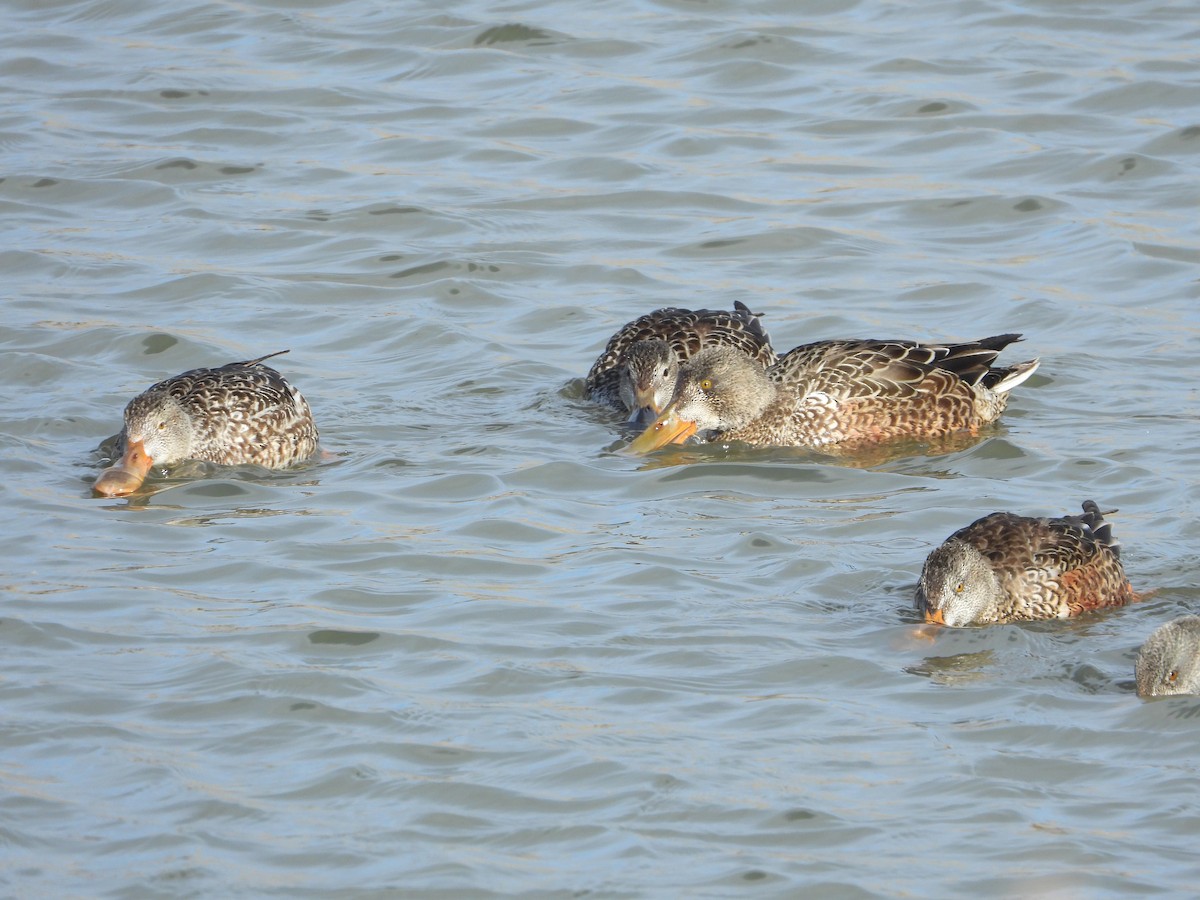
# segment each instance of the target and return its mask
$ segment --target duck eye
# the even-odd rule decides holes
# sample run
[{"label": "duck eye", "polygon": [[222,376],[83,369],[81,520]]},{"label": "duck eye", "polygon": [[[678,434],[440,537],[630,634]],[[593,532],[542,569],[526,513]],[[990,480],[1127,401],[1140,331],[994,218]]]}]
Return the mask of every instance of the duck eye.
[{"label": "duck eye", "polygon": [[706,392],[711,390],[713,386],[713,382],[711,378],[704,378],[699,382],[699,386],[701,390]]},{"label": "duck eye", "polygon": [[166,423],[167,422],[163,421],[158,423],[157,428],[158,431],[164,431],[166,428]]},{"label": "duck eye", "polygon": [[964,592],[965,587],[965,582],[958,582],[955,588],[955,592],[956,594]]},{"label": "duck eye", "polygon": [[1173,670],[1168,674],[1167,679],[1168,683],[1173,683],[1177,681],[1178,675],[1178,670]]}]

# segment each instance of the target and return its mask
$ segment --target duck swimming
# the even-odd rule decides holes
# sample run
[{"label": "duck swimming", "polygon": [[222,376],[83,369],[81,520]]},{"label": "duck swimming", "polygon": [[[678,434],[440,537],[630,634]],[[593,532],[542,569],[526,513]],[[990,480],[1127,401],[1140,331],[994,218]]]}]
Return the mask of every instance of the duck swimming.
[{"label": "duck swimming", "polygon": [[169,466],[190,458],[229,465],[252,463],[272,468],[282,468],[311,457],[317,449],[318,435],[309,406],[300,392],[263,361],[288,351],[282,351],[253,360],[191,370],[155,384],[129,402],[124,413],[124,426],[119,438],[123,457],[99,475],[92,490],[102,496],[123,496],[137,491],[152,468]]},{"label": "duck swimming", "polygon": [[1135,678],[1138,694],[1145,697],[1185,694],[1200,694],[1200,616],[1191,615],[1180,617],[1161,626],[1153,632],[1140,649],[1135,664]]},{"label": "duck swimming", "polygon": [[680,365],[705,348],[719,346],[732,348],[764,369],[778,360],[759,316],[737,300],[733,311],[691,310],[670,307],[653,311],[625,325],[612,337],[586,377],[585,386],[589,399],[630,412],[630,422],[651,420],[662,411],[673,395]]},{"label": "duck swimming", "polygon": [[1004,334],[962,344],[925,344],[901,340],[829,340],[798,346],[765,370],[724,347],[702,350],[680,367],[673,399],[659,417],[628,449],[642,453],[685,440],[696,432],[708,432],[714,441],[736,440],[759,446],[779,445],[831,450],[854,450],[891,440],[935,438],[960,432],[974,432],[997,419],[1006,406],[1009,392],[1037,371],[1038,358],[1006,368],[992,365],[1003,348],[1021,338],[1018,334]]},{"label": "duck swimming", "polygon": [[930,553],[922,568],[915,604],[927,622],[956,626],[1071,617],[1088,611],[1125,605],[1138,598],[1125,576],[1120,559],[1119,546],[1096,503],[1090,500],[1083,502],[1083,514],[1053,518],[1030,518],[1006,512],[992,513],[957,531]]}]

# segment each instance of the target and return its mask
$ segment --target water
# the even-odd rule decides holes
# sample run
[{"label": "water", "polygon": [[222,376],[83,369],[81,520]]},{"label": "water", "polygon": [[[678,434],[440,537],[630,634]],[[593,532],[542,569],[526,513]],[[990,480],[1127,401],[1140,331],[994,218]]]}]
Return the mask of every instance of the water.
[{"label": "water", "polygon": [[[1168,3],[622,3],[394,4],[369,2],[166,5],[9,2],[0,68],[4,295],[3,340],[4,648],[0,884],[16,897],[351,896],[1131,896],[1190,894],[1200,877],[1194,792],[1200,699],[1139,702],[1131,688],[1135,647],[1162,621],[1199,608],[1196,525],[1200,94],[1194,78],[1197,29],[1184,7]],[[641,460],[622,455],[618,418],[583,401],[580,379],[617,326],[658,305],[727,307],[737,298],[762,312],[778,347],[835,336],[966,338],[1022,330],[1005,359],[1043,358],[994,434],[972,448],[852,467],[795,451],[698,448]],[[909,604],[923,556],[954,529],[993,509],[1061,515],[1091,496],[1109,510],[1134,587],[1159,593],[1138,606],[1081,621],[918,634]],[[327,456],[297,471],[201,470],[130,501],[98,501],[88,491],[126,400],[162,376],[291,348],[277,363],[313,404]]]}]

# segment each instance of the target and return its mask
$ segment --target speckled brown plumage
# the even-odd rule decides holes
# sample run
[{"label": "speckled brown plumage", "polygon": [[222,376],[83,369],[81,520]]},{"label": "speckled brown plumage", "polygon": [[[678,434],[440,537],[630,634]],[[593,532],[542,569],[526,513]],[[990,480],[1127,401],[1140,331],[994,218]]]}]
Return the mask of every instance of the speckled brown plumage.
[{"label": "speckled brown plumage", "polygon": [[232,363],[216,368],[194,369],[157,383],[130,401],[126,408],[120,442],[124,457],[97,479],[96,492],[110,496],[135,491],[150,468],[168,466],[190,458],[228,465],[250,463],[280,469],[313,456],[319,436],[306,400],[278,371],[262,363],[278,353],[248,361]]},{"label": "speckled brown plumage", "polygon": [[1117,543],[1097,504],[1090,500],[1083,503],[1083,514],[1053,518],[1032,518],[1005,512],[992,513],[957,531],[925,559],[915,602],[927,621],[951,625],[986,624],[1077,616],[1084,612],[1127,604],[1137,598],[1124,573]]},{"label": "speckled brown plumage", "polygon": [[[651,428],[667,440],[655,442],[646,435],[634,442],[634,450],[653,449],[670,440],[681,441],[694,431],[709,432],[712,440],[737,440],[757,445],[789,445],[842,451],[872,446],[890,440],[936,438],[960,432],[973,432],[996,420],[1007,404],[1008,392],[1036,371],[1038,359],[1010,367],[992,367],[1000,351],[1021,336],[1006,334],[960,344],[920,344],[912,341],[832,340],[803,345],[785,354],[762,375],[713,349],[698,354],[681,368],[671,408]],[[668,426],[669,415],[678,421]]]},{"label": "speckled brown plumage", "polygon": [[[644,400],[657,414],[670,399],[679,365],[707,347],[724,346],[735,349],[765,368],[778,360],[759,316],[741,302],[735,301],[733,311],[697,310],[663,308],[644,315],[622,327],[608,342],[586,377],[585,386],[589,399],[635,413],[635,396]],[[623,395],[621,384],[623,374],[634,383]],[[659,398],[653,404],[649,400],[652,396]]]}]

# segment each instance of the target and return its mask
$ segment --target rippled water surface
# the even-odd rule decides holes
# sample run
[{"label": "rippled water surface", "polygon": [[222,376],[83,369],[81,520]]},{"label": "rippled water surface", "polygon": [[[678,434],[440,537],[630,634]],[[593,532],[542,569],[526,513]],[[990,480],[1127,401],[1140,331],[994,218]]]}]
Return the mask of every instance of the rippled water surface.
[{"label": "rippled water surface", "polygon": [[[1190,894],[1197,883],[1199,698],[1141,702],[1132,691],[1132,654],[1156,624],[1200,607],[1196,348],[1200,330],[1200,29],[1186,6],[1164,2],[538,2],[438,5],[370,0],[180,4],[16,1],[8,4],[0,68],[0,210],[4,211],[3,428],[3,813],[3,893],[24,897],[345,896],[1130,896]],[[580,379],[617,326],[659,305],[727,308],[737,299],[761,311],[778,347],[841,336],[961,339],[1023,331],[1003,359],[1043,358],[996,431],[965,450],[846,465],[797,451],[703,447],[631,459],[616,415],[585,402]],[[1060,515],[1090,497],[1110,509],[1130,577],[1152,600],[1082,621],[920,633],[909,605],[923,556],[954,529],[993,509]],[[305,392],[319,419],[326,456],[296,471],[184,469],[130,500],[95,500],[88,491],[127,399],[165,375],[287,348],[277,366]]]}]

